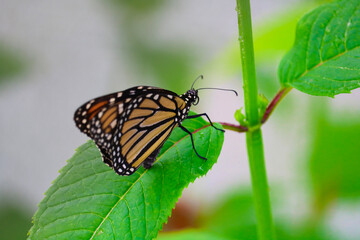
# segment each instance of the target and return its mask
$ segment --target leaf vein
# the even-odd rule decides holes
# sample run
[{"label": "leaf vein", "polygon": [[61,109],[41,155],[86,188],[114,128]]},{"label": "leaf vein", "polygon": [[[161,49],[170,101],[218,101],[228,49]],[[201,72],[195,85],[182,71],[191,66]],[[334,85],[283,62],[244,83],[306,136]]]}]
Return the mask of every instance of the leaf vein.
[{"label": "leaf vein", "polygon": [[347,40],[348,30],[351,24],[351,22],[356,12],[360,7],[360,6],[359,4],[356,8],[355,6],[353,13],[351,14],[347,23],[344,35],[344,42],[345,50],[349,50],[347,48]]},{"label": "leaf vein", "polygon": [[147,222],[146,215],[147,217],[146,208],[146,202],[145,193],[145,189],[143,185],[142,181],[139,181],[142,188],[143,196],[144,202],[143,200],[144,208],[144,222],[145,226],[144,224],[145,228],[145,239],[146,237],[148,232],[147,231]]},{"label": "leaf vein", "polygon": [[130,227],[129,231],[131,234],[131,238],[133,239],[132,225],[131,222],[130,211],[131,213],[130,208],[128,202],[125,198],[124,201],[128,209],[129,215],[129,229]]},{"label": "leaf vein", "polygon": [[70,183],[70,184],[60,186],[58,183],[57,186],[58,188],[51,194],[53,195],[59,190],[70,186],[83,181],[84,180],[88,178],[94,177],[98,175],[104,174],[105,173],[110,172],[110,169],[106,169],[105,171],[101,172],[97,172],[93,174],[91,174],[83,178],[81,178],[75,181]]},{"label": "leaf vein", "polygon": [[[76,213],[71,215],[60,217],[58,217],[52,221],[45,223],[47,224],[42,225],[43,230],[44,229],[50,225],[60,220],[64,220],[64,219],[76,216],[85,215],[94,215],[100,218],[104,218],[102,216],[93,212],[79,212],[81,213]],[[51,234],[50,236],[52,236]]]},{"label": "leaf vein", "polygon": [[[112,212],[115,208],[121,201],[123,198],[125,202],[128,207],[126,200],[124,198],[126,195],[134,186],[139,180],[147,171],[146,169],[140,176],[139,174],[138,180],[137,178],[134,182],[129,188],[120,198],[115,204],[109,211],[97,228],[94,232],[90,239],[92,239],[99,230],[102,225]],[[130,210],[129,213],[130,215]]]},{"label": "leaf vein", "polygon": [[88,195],[75,198],[71,199],[67,199],[66,201],[62,202],[52,205],[47,205],[48,208],[58,207],[67,203],[78,200],[87,198],[91,197],[95,197],[104,195],[108,195],[115,196],[119,198],[120,198],[120,196],[113,193],[102,193],[98,194],[98,193],[95,195]]},{"label": "leaf vein", "polygon": [[51,235],[48,237],[47,236],[47,240],[49,237],[54,237],[68,232],[77,231],[88,231],[92,233],[93,231],[88,229],[82,228],[78,228],[80,229],[74,229],[61,232]]}]

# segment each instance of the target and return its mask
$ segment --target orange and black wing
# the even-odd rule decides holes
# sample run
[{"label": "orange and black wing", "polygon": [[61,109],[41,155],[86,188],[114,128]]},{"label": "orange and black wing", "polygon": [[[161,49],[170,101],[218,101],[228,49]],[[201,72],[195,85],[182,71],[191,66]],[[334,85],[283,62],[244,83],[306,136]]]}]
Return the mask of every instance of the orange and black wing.
[{"label": "orange and black wing", "polygon": [[155,151],[159,149],[170,135],[172,131],[177,124],[179,119],[178,112],[185,107],[185,102],[178,96],[174,92],[159,90],[139,97],[133,101],[123,117],[113,139],[113,146],[110,151],[113,158],[114,165],[113,167],[116,172],[121,175],[130,175],[135,172],[148,157]]},{"label": "orange and black wing", "polygon": [[125,90],[125,91],[113,93],[90,100],[77,109],[74,115],[74,120],[77,127],[94,141],[102,153],[103,161],[111,167],[113,166],[112,159],[109,155],[109,150],[111,147],[113,137],[121,119],[125,112],[124,111],[132,100],[150,89],[157,89],[153,87],[140,86]]},{"label": "orange and black wing", "polygon": [[82,105],[75,113],[74,119],[78,128],[92,138],[102,153],[103,161],[111,167],[120,175],[131,175],[145,160],[149,155],[160,147],[169,136],[179,120],[178,117],[179,112],[185,107],[185,102],[175,93],[162,89],[152,87],[140,86],[120,92],[111,94],[94,99]]}]

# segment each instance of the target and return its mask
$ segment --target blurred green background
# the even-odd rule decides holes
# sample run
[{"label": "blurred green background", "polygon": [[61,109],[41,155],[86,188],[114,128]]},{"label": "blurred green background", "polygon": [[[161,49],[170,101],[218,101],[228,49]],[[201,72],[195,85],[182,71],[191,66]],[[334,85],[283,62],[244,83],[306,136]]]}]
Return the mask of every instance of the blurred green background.
[{"label": "blurred green background", "polygon": [[[200,0],[175,1],[115,0],[99,2],[93,1],[19,1],[1,0],[0,7],[0,134],[0,239],[24,239],[31,224],[31,218],[45,192],[76,148],[87,139],[75,127],[72,121],[73,112],[80,105],[91,98],[137,85],[154,85],[172,90],[180,94],[186,91],[197,76],[203,74],[205,79],[197,83],[197,87],[224,87],[236,89],[241,94],[238,98],[223,92],[202,91],[200,104],[193,109],[198,112],[207,112],[213,120],[235,123],[233,116],[235,110],[243,106],[242,88],[235,8],[235,1],[212,1]],[[263,129],[269,184],[278,239],[360,239],[360,126],[360,91],[356,90],[350,95],[340,95],[332,99],[308,96],[293,90],[281,103]],[[199,179],[186,190],[158,239],[256,239],[256,223],[253,206],[244,135],[227,131],[224,146],[217,164],[205,178]],[[303,14],[327,1],[284,0],[268,1],[252,1],[255,52],[260,93],[271,99],[280,87],[277,77],[277,66],[281,58],[293,43],[296,23]]]}]

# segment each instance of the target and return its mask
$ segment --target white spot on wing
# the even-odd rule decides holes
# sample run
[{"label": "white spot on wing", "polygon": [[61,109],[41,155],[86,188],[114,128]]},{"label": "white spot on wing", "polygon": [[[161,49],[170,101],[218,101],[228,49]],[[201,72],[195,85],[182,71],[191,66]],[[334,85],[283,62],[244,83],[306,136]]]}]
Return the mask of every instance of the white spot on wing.
[{"label": "white spot on wing", "polygon": [[118,109],[119,114],[121,114],[123,111],[123,104],[119,104]]}]

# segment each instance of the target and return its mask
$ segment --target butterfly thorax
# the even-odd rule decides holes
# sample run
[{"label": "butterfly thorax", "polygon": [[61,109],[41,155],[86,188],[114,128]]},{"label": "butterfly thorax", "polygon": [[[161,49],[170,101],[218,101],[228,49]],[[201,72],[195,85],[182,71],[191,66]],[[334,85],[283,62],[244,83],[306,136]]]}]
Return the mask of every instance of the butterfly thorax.
[{"label": "butterfly thorax", "polygon": [[182,110],[181,115],[181,120],[182,120],[187,117],[188,113],[190,109],[191,105],[197,105],[199,101],[198,92],[198,91],[194,89],[190,89],[185,93],[179,96],[185,101],[185,106]]}]

